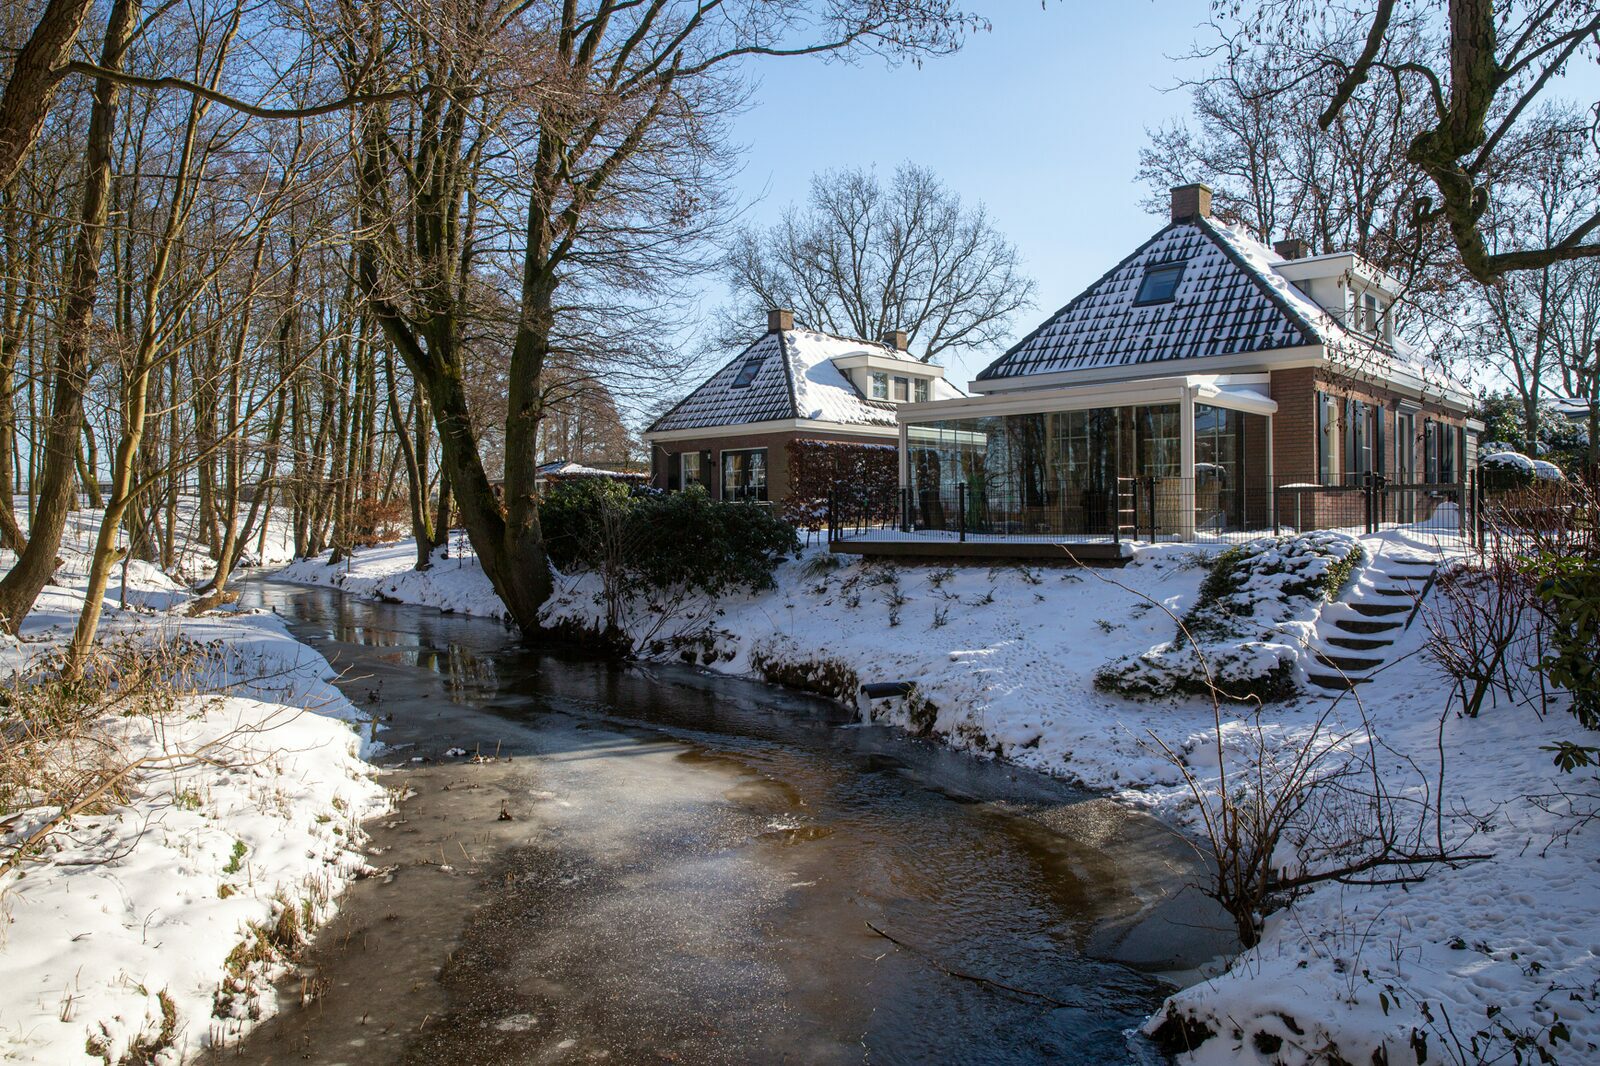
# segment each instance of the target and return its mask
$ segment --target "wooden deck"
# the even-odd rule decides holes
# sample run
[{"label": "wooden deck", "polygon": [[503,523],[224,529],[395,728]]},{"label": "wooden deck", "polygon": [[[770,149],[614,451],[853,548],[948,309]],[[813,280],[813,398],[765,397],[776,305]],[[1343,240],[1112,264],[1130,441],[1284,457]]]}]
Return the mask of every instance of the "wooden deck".
[{"label": "wooden deck", "polygon": [[922,562],[988,564],[1000,561],[1053,562],[1069,565],[1084,565],[1102,567],[1122,567],[1131,558],[1130,545],[1111,541],[1073,542],[1009,540],[997,538],[962,541],[942,539],[893,539],[880,537],[835,540],[829,547],[833,553]]}]

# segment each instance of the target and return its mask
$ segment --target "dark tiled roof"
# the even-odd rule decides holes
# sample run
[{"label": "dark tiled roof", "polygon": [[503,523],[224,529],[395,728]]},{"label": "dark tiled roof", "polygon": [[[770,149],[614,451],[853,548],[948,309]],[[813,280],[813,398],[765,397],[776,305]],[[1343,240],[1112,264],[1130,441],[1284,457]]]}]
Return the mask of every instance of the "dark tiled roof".
[{"label": "dark tiled roof", "polygon": [[[867,399],[831,361],[836,358],[865,353],[903,359],[911,371],[924,365],[884,345],[799,329],[766,334],[716,372],[709,379],[649,427],[646,433],[727,426],[791,419],[815,420],[848,425],[896,426],[893,404]],[[933,399],[943,399],[961,395],[952,387],[937,379],[933,384]],[[753,364],[753,374],[745,385],[736,385],[746,364]]]},{"label": "dark tiled roof", "polygon": [[[1170,224],[978,375],[983,380],[1268,350],[1318,343],[1319,337],[1311,316],[1321,311],[1274,274],[1270,280],[1260,275],[1261,267],[1239,242],[1243,236],[1208,220]],[[1134,302],[1147,268],[1185,264],[1173,301],[1139,306]]]}]

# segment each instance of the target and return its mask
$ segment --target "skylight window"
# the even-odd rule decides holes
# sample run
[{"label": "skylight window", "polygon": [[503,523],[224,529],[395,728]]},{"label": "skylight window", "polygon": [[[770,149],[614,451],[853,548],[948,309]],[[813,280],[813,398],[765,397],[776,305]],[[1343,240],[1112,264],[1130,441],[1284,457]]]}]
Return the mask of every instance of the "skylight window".
[{"label": "skylight window", "polygon": [[749,356],[739,370],[736,377],[732,383],[732,388],[741,388],[748,387],[756,376],[765,358],[764,353]]},{"label": "skylight window", "polygon": [[1184,263],[1172,265],[1153,267],[1146,270],[1135,299],[1135,305],[1157,304],[1172,301],[1184,271]]}]

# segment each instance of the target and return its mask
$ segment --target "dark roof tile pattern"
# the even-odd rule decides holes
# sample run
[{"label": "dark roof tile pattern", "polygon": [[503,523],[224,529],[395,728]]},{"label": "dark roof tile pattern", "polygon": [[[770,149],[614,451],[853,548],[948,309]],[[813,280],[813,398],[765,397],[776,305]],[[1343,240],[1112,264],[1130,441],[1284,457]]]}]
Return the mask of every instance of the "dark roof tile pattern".
[{"label": "dark roof tile pattern", "polygon": [[[1207,221],[1190,221],[1167,226],[978,375],[983,380],[1260,351],[1318,343],[1317,330],[1302,310],[1262,277],[1235,245],[1236,236]],[[1172,301],[1139,306],[1134,302],[1146,270],[1180,263],[1186,266]]]}]

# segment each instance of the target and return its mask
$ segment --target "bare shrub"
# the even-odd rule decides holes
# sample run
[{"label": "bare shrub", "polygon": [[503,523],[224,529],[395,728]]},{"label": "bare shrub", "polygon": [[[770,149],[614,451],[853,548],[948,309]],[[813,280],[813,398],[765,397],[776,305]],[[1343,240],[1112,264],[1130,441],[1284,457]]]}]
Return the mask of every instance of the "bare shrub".
[{"label": "bare shrub", "polygon": [[[0,695],[0,832],[11,832],[0,844],[0,875],[34,858],[45,838],[79,814],[102,813],[128,801],[140,772],[217,761],[213,753],[168,751],[136,757],[129,754],[117,731],[103,728],[109,719],[144,717],[159,738],[168,718],[183,711],[223,665],[220,651],[161,631],[152,639],[129,638],[97,643],[78,669],[69,662],[65,648],[53,651],[15,674]],[[27,812],[41,812],[26,826],[22,824]]]},{"label": "bare shrub", "polygon": [[1533,588],[1517,558],[1505,549],[1505,542],[1497,539],[1476,557],[1447,569],[1437,580],[1437,595],[1423,611],[1428,656],[1452,683],[1459,709],[1470,718],[1478,715],[1488,700],[1496,704],[1501,697],[1518,702],[1526,697],[1536,675],[1531,667],[1538,662],[1542,642],[1539,621],[1533,609]]},{"label": "bare shrub", "polygon": [[[1223,714],[1230,697],[1219,684],[1210,656],[1217,644],[1206,645],[1168,606],[1097,570],[1091,576],[1117,587],[1167,614],[1179,632],[1174,643],[1195,657],[1194,676],[1209,698],[1214,718],[1209,738],[1216,769],[1215,780],[1195,772],[1192,748],[1174,748],[1152,732],[1152,741],[1181,774],[1195,804],[1213,872],[1212,884],[1199,886],[1231,916],[1243,947],[1258,943],[1263,916],[1319,883],[1400,884],[1421,880],[1429,867],[1487,858],[1465,852],[1460,841],[1447,841],[1443,823],[1443,763],[1429,771],[1382,744],[1353,691],[1334,700],[1299,735],[1285,735],[1287,725],[1268,718],[1259,699],[1244,714]],[[1401,792],[1384,779],[1378,760],[1397,758],[1408,764],[1421,787]],[[1347,697],[1358,712],[1352,725],[1341,726],[1334,714]]]}]

